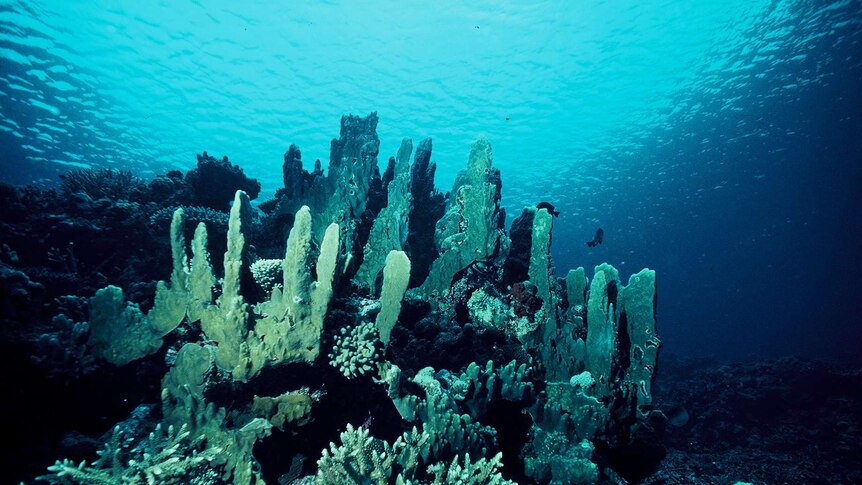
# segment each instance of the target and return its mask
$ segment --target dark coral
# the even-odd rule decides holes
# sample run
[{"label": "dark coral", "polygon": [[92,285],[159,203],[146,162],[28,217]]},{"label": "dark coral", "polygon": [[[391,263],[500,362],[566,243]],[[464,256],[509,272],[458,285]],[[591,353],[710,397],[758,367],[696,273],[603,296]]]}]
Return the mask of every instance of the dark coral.
[{"label": "dark coral", "polygon": [[261,187],[260,182],[253,178],[249,178],[239,166],[231,164],[226,155],[220,160],[208,155],[205,150],[202,155],[197,155],[197,167],[186,174],[185,180],[190,188],[194,204],[222,211],[228,209],[236,190],[242,190],[246,192],[250,199],[254,199],[259,195]]},{"label": "dark coral", "polygon": [[140,190],[145,185],[143,180],[133,175],[130,171],[107,168],[96,169],[78,168],[61,175],[61,189],[68,194],[82,193],[92,199],[108,198],[114,200],[131,200],[134,193]]},{"label": "dark coral", "polygon": [[410,287],[419,286],[427,276],[431,265],[438,255],[434,239],[434,232],[437,221],[443,216],[445,209],[445,196],[439,192],[434,183],[436,168],[436,163],[431,162],[432,144],[431,138],[425,138],[417,147],[413,164],[410,170],[410,189],[413,199],[413,208],[409,221],[409,229],[406,250],[411,260],[411,268]]},{"label": "dark coral", "polygon": [[531,210],[525,209],[522,214],[515,218],[510,229],[510,235],[511,245],[509,253],[503,267],[503,284],[510,285],[527,280],[530,261],[530,255],[532,243],[532,239],[533,221],[535,212]]}]

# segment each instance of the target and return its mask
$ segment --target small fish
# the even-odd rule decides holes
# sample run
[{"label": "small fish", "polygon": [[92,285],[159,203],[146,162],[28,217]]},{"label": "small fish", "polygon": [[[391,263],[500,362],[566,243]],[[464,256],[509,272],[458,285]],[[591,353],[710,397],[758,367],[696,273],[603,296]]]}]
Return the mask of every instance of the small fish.
[{"label": "small fish", "polygon": [[675,427],[679,428],[684,426],[689,422],[690,416],[687,410],[681,405],[678,405],[673,407],[667,411],[666,415],[670,424]]},{"label": "small fish", "polygon": [[604,232],[602,228],[598,228],[593,239],[593,240],[586,242],[586,245],[591,248],[603,243],[603,238]]},{"label": "small fish", "polygon": [[555,217],[558,217],[560,213],[559,211],[555,210],[555,208],[551,203],[544,201],[542,201],[536,205],[537,210],[538,209],[546,209],[549,213]]}]

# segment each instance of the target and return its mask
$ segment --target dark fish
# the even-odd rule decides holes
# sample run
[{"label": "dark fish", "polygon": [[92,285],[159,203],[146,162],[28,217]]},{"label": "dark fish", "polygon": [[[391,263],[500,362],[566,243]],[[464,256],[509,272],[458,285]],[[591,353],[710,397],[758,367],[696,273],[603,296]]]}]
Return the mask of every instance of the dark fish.
[{"label": "dark fish", "polygon": [[679,428],[684,426],[689,422],[690,416],[687,410],[683,406],[679,405],[675,406],[668,411],[666,415],[670,424],[675,427]]},{"label": "dark fish", "polygon": [[602,228],[598,228],[593,239],[593,240],[586,242],[586,245],[591,248],[603,243],[603,238],[604,232]]},{"label": "dark fish", "polygon": [[542,201],[536,205],[537,210],[538,209],[546,209],[549,213],[555,217],[558,217],[560,213],[559,211],[555,210],[555,208],[552,204],[548,202]]}]

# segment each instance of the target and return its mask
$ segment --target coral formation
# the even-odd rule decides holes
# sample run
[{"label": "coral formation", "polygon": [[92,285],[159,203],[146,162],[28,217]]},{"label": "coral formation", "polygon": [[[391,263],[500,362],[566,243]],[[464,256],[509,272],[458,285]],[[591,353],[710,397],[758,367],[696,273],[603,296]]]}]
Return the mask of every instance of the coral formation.
[{"label": "coral formation", "polygon": [[[260,188],[237,167],[204,154],[184,180],[201,209],[178,196],[152,209],[147,221],[157,225],[174,206],[169,232],[171,277],[157,284],[151,307],[125,301],[120,287],[106,286],[89,299],[87,353],[114,366],[137,366],[159,352],[169,367],[160,382],[162,419],[136,449],[121,445],[123,426],[94,465],[59,460],[44,479],[56,482],[150,481],[247,484],[298,478],[310,483],[587,483],[630,476],[633,472],[614,458],[661,444],[643,437],[660,432],[664,416],[653,408],[651,388],[660,344],[655,325],[655,272],[643,269],[623,287],[615,268],[598,265],[590,282],[581,267],[558,278],[550,256],[554,218],[547,208],[527,207],[507,234],[499,169],[493,168],[490,142],[482,138],[472,145],[466,166],[446,196],[434,189],[430,138],[419,145],[411,165],[412,141],[406,138],[381,178],[378,167],[377,115],[342,117],[340,137],[332,141],[329,169],[303,170],[300,149],[292,144],[283,158],[284,188],[258,210],[250,204]],[[224,186],[234,190],[223,246],[211,245],[208,229],[222,220]],[[259,450],[277,443],[284,447],[277,461]],[[158,191],[179,184],[182,176],[161,177]],[[210,255],[215,247],[225,250],[222,264],[214,268]],[[202,185],[210,176],[217,186],[204,201]],[[186,243],[189,217],[197,222],[189,249]],[[257,237],[281,233],[286,237],[255,244]],[[65,316],[56,326],[69,329],[75,321]]]}]

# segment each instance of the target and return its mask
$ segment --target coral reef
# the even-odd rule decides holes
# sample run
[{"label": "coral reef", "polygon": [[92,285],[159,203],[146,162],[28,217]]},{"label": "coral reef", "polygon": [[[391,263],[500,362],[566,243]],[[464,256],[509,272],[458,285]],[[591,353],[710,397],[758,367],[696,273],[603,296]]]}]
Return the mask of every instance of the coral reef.
[{"label": "coral reef", "polygon": [[[43,479],[55,482],[273,483],[299,479],[304,483],[583,483],[639,477],[659,464],[664,415],[652,406],[652,385],[660,343],[655,326],[655,272],[646,269],[632,276],[624,287],[614,267],[598,265],[590,282],[582,267],[558,278],[550,256],[554,218],[545,208],[527,207],[507,234],[501,199],[502,183],[487,139],[472,144],[467,163],[447,196],[434,189],[430,139],[421,142],[411,165],[412,141],[405,139],[381,177],[378,167],[377,115],[342,117],[340,137],[332,141],[329,169],[303,170],[300,149],[292,144],[283,158],[284,188],[258,209],[249,204],[260,188],[237,167],[204,154],[185,178],[171,173],[137,189],[136,207],[150,210],[137,222],[168,235],[160,262],[170,278],[155,285],[155,293],[125,301],[122,281],[109,281],[61,317],[55,315],[53,335],[77,344],[78,350],[58,359],[115,370],[143,368],[161,403],[161,416],[148,418],[151,434],[131,437],[121,422],[93,465],[65,459],[51,465]],[[38,289],[11,270],[8,277],[30,292]],[[634,467],[619,458],[632,454],[648,457]],[[230,213],[224,216],[226,187],[232,188]],[[216,250],[225,254],[218,265],[212,263]],[[27,195],[16,192],[5,197],[19,200]]]}]

